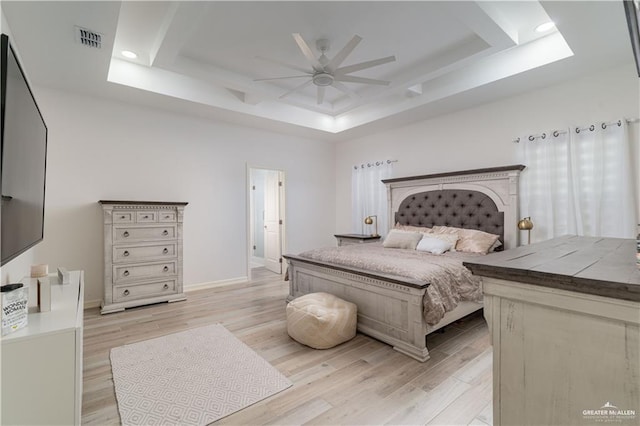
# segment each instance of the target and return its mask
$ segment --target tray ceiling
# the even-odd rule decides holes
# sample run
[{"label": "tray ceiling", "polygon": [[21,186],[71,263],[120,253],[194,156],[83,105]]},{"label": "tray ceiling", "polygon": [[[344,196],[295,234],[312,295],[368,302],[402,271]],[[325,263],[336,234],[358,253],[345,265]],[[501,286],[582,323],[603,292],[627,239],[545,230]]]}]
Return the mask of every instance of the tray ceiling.
[{"label": "tray ceiling", "polygon": [[[36,83],[102,95],[140,97],[140,91],[187,111],[199,109],[235,114],[240,121],[253,118],[262,123],[273,122],[316,130],[328,134],[340,134],[381,121],[391,123],[393,118],[432,115],[448,109],[465,108],[477,102],[490,100],[486,88],[492,87],[496,97],[514,92],[512,85],[502,83],[528,74],[532,76],[522,89],[550,79],[536,71],[564,61],[575,75],[579,63],[595,66],[585,59],[589,34],[606,28],[607,34],[600,34],[600,43],[607,44],[604,52],[591,52],[600,62],[605,58],[612,64],[632,61],[624,20],[621,2],[505,2],[501,1],[403,2],[153,2],[2,2],[2,6],[25,61],[34,63],[31,76]],[[310,69],[309,63],[291,35],[299,32],[317,57],[316,40],[325,39],[330,43],[329,60],[355,35],[363,37],[342,66],[394,55],[397,61],[356,72],[350,75],[391,81],[388,86],[346,83],[353,96],[329,86],[320,105],[313,84],[282,98],[283,94],[302,83],[304,79],[261,81],[255,79],[301,75],[276,61]],[[80,47],[69,35],[75,25],[102,33],[104,46],[99,52]],[[555,20],[558,28],[537,34],[534,27],[549,20]],[[52,39],[60,48],[53,52],[42,47],[42,37]],[[137,52],[137,59],[124,58],[122,50]],[[45,63],[50,74],[40,70]]]}]

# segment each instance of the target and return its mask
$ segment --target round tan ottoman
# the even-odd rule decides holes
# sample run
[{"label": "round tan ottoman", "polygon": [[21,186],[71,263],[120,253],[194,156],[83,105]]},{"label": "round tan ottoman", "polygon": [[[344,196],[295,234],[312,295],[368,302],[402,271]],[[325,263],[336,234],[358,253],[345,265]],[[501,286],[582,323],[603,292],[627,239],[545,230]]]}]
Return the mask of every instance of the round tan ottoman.
[{"label": "round tan ottoman", "polygon": [[357,320],[357,306],[354,304],[327,293],[311,293],[297,298],[288,303],[286,309],[288,335],[298,342],[316,349],[327,349],[347,341],[355,337]]}]

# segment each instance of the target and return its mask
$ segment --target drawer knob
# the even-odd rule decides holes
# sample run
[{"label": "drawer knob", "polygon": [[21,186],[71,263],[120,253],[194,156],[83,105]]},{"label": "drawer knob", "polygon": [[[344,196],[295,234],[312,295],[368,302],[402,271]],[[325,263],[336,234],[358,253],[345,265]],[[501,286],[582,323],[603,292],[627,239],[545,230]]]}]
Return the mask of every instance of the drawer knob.
[{"label": "drawer knob", "polygon": [[169,270],[168,266],[164,266],[163,270],[164,272],[168,272]]},{"label": "drawer knob", "polygon": [[163,236],[167,236],[169,234],[168,231],[169,230],[164,230],[162,234]]},{"label": "drawer knob", "polygon": [[124,220],[125,218],[126,220],[126,216],[122,215],[120,218]]},{"label": "drawer knob", "polygon": [[127,270],[126,269],[123,273],[123,275],[126,276],[124,277],[129,276],[129,271]]},{"label": "drawer knob", "polygon": [[167,215],[163,218],[168,219],[172,218],[170,217],[172,216]]},{"label": "drawer knob", "polygon": [[129,237],[129,235],[130,235],[128,231],[125,231],[123,234],[124,237]]},{"label": "drawer knob", "polygon": [[168,284],[164,284],[163,289],[167,290],[169,288]]},{"label": "drawer knob", "polygon": [[130,293],[128,289],[127,289],[125,290],[124,290],[123,294],[124,296],[128,296]]},{"label": "drawer knob", "polygon": [[168,252],[168,248],[164,248],[162,253],[164,254],[168,254],[169,250]]},{"label": "drawer knob", "polygon": [[146,215],[145,214],[144,219],[148,219],[149,217],[150,216]]},{"label": "drawer knob", "polygon": [[127,255],[128,257],[130,253],[126,250],[123,252],[123,256],[127,257]]}]

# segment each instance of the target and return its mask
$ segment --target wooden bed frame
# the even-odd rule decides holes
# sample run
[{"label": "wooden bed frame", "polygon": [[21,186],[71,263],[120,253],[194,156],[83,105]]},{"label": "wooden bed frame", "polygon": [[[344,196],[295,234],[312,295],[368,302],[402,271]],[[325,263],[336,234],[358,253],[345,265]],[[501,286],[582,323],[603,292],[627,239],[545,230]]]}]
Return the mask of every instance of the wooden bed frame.
[{"label": "wooden bed frame", "polygon": [[[326,292],[356,304],[358,308],[358,331],[392,345],[394,349],[423,362],[429,359],[426,335],[481,308],[483,304],[472,302],[460,302],[454,310],[447,312],[441,322],[431,326],[425,323],[423,312],[423,298],[430,283],[312,260],[286,254],[289,267],[290,292],[288,301],[305,294],[317,292]],[[387,187],[390,229],[400,216],[404,216],[398,209],[407,207],[406,201],[418,194],[432,191],[459,190],[484,193],[494,202],[500,215],[503,245],[506,249],[518,246],[518,183],[520,171],[525,167],[521,165],[383,180]],[[434,218],[435,222],[420,222],[422,226],[449,225],[449,219],[435,219],[442,216],[441,211],[425,212],[421,204],[421,214]],[[483,229],[479,224],[462,222],[461,227]],[[404,224],[419,224],[411,217]],[[461,226],[452,222],[449,226]],[[458,217],[454,212],[448,216]]]}]

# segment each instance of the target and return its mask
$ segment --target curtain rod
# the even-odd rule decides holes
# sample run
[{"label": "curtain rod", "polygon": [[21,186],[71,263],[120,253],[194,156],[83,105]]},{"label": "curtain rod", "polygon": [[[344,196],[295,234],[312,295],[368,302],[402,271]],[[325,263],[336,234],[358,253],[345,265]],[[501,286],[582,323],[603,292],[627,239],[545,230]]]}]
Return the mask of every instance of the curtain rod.
[{"label": "curtain rod", "polygon": [[[546,133],[537,134],[530,135],[526,138],[530,141],[534,141],[536,139],[546,139],[547,135]],[[602,130],[610,126],[615,125],[621,126],[622,124],[621,120],[610,122],[605,122],[601,123]],[[587,130],[591,131],[595,130],[595,126],[593,124],[587,127],[577,127],[574,129],[576,133]],[[566,134],[568,130],[555,130],[551,133],[554,137],[558,137],[561,134]],[[640,121],[640,118],[636,118],[634,119],[625,119],[626,124],[630,124],[635,123]],[[522,140],[518,137],[511,142],[518,143]]]},{"label": "curtain rod", "polygon": [[385,164],[389,164],[394,163],[399,161],[397,160],[385,160],[381,161],[377,161],[374,163],[370,162],[361,164],[360,166],[356,165],[353,166],[354,170],[356,170],[359,168],[371,167],[378,166]]}]

